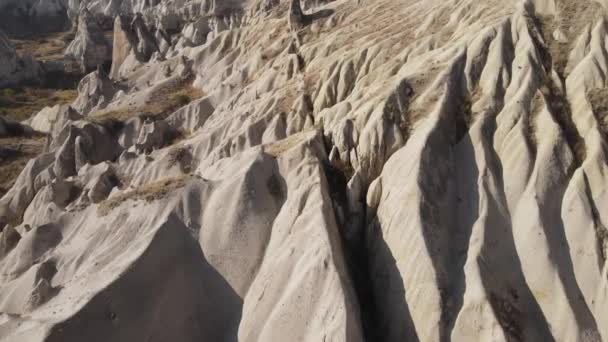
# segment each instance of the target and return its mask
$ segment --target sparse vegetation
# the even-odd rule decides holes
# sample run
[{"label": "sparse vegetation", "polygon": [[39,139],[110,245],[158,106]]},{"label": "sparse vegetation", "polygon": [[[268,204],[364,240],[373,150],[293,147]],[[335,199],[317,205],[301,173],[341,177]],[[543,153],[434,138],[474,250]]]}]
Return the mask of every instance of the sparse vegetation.
[{"label": "sparse vegetation", "polygon": [[567,142],[575,157],[575,163],[572,167],[577,167],[581,165],[586,158],[586,154],[587,154],[585,141],[580,135],[572,117],[572,113],[570,105],[566,97],[557,86],[550,79],[546,79],[546,87],[545,101],[554,119],[560,126],[564,133]]},{"label": "sparse vegetation", "polygon": [[[21,121],[27,119],[33,114],[48,106],[72,103],[77,96],[77,91],[73,89],[57,89],[62,78],[50,77],[40,84],[24,86],[16,88],[6,88],[0,89],[0,115],[11,121]],[[25,133],[20,125],[15,124],[8,127],[13,137],[0,139],[0,197],[4,195],[11,187],[30,159],[36,157],[44,149],[45,135],[36,133],[24,136]],[[67,42],[73,38],[73,33],[55,33],[33,39],[12,39],[17,52],[21,55],[32,55],[37,61],[47,61],[61,58]],[[51,85],[54,81],[58,85]],[[71,76],[70,80],[76,76]]]},{"label": "sparse vegetation", "polygon": [[501,296],[495,293],[491,292],[489,297],[489,301],[495,314],[497,317],[499,323],[505,332],[511,336],[515,341],[523,341],[523,331],[521,322],[523,315],[521,311],[513,304],[513,299]]},{"label": "sparse vegetation", "polygon": [[0,198],[13,186],[15,181],[29,160],[35,157],[43,150],[45,139],[43,135],[38,135],[31,138],[17,137],[19,138],[4,138],[0,139]]},{"label": "sparse vegetation", "polygon": [[11,39],[17,52],[22,55],[30,54],[38,61],[45,61],[63,58],[64,51],[68,44],[74,37],[74,33],[66,32],[62,32],[58,33],[53,33],[29,39]]},{"label": "sparse vegetation", "polygon": [[[593,1],[561,1],[557,2],[560,14],[559,17],[544,15],[537,16],[536,22],[541,32],[551,58],[552,66],[562,78],[566,77],[568,72],[567,65],[572,45],[580,35],[587,24],[593,22],[601,18],[604,11],[601,5]],[[554,33],[557,30],[566,37],[566,41],[559,41],[554,38]]]},{"label": "sparse vegetation", "polygon": [[537,131],[538,133],[538,125],[537,121],[540,113],[546,105],[545,100],[543,94],[538,90],[532,99],[530,106],[529,114],[526,116],[525,135],[529,143],[531,149],[536,153],[536,148],[538,144]]},{"label": "sparse vegetation", "polygon": [[457,105],[455,121],[456,126],[456,130],[454,140],[452,143],[455,145],[459,143],[467,134],[475,119],[474,114],[472,111],[472,103],[473,101],[471,95],[467,94],[458,100]]},{"label": "sparse vegetation", "polygon": [[297,133],[290,136],[285,139],[265,145],[263,148],[264,152],[274,157],[278,157],[283,153],[298,145],[301,142],[310,137],[311,133],[315,130],[309,130],[303,132]]},{"label": "sparse vegetation", "polygon": [[10,119],[17,121],[21,121],[27,119],[33,114],[48,106],[53,106],[59,104],[67,104],[73,102],[77,95],[77,90],[64,90],[50,89],[31,87],[24,87],[15,89],[9,88],[5,88],[0,91],[0,114]]},{"label": "sparse vegetation", "polygon": [[589,100],[592,106],[594,114],[598,122],[599,127],[606,139],[608,139],[608,88],[603,88],[599,89],[595,89],[591,91],[587,94]]},{"label": "sparse vegetation", "polygon": [[116,127],[116,125],[131,118],[140,116],[153,117],[156,119],[164,119],[178,109],[186,105],[195,99],[202,97],[205,94],[200,90],[193,87],[189,84],[172,87],[165,87],[152,97],[152,101],[141,107],[126,107],[107,111],[103,111],[87,117],[87,120],[107,127],[109,126]]},{"label": "sparse vegetation", "polygon": [[192,167],[193,157],[189,149],[183,146],[179,146],[174,148],[169,151],[169,164],[172,165],[178,164],[182,172],[186,174],[192,172]]},{"label": "sparse vegetation", "polygon": [[112,196],[99,204],[98,213],[101,216],[106,216],[109,212],[128,200],[152,202],[163,198],[171,192],[184,187],[191,180],[195,177],[191,175],[185,175],[181,177],[174,177],[162,179],[139,187],[135,189],[122,192]]}]

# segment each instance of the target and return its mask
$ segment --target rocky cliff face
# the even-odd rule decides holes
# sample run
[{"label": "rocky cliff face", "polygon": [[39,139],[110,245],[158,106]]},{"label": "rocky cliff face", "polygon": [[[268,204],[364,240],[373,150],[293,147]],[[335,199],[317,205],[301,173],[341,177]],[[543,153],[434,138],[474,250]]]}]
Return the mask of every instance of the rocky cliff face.
[{"label": "rocky cliff face", "polygon": [[593,1],[461,0],[457,1],[375,0],[303,1],[254,0],[248,1],[210,1],[82,2],[93,14],[97,9],[114,19],[113,64],[109,74],[101,68],[82,79],[75,104],[41,111],[29,122],[50,134],[45,153],[30,161],[15,185],[0,201],[0,339],[10,341],[601,341],[608,339],[608,186],[607,25],[605,3]]}]

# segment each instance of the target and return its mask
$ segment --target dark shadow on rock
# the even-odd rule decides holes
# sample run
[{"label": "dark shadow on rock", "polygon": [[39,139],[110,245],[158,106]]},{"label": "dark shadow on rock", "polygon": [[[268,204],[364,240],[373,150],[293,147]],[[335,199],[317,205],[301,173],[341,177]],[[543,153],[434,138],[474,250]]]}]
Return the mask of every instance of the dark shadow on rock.
[{"label": "dark shadow on rock", "polygon": [[304,15],[307,20],[307,22],[311,23],[317,20],[323,19],[332,16],[335,12],[334,10],[330,9],[324,9],[326,10],[321,10],[314,13]]},{"label": "dark shadow on rock", "polygon": [[242,300],[223,277],[209,264],[202,252],[198,243],[190,234],[187,227],[175,216],[171,215],[159,229],[148,248],[129,269],[111,284],[100,292],[71,318],[53,327],[47,341],[193,341],[238,341],[237,332],[242,313]]},{"label": "dark shadow on rock", "polygon": [[378,219],[374,218],[367,228],[365,234],[367,261],[361,260],[359,264],[367,269],[354,279],[355,283],[366,282],[370,285],[364,287],[358,286],[359,295],[367,341],[403,341],[414,342],[420,340],[406,299],[406,292],[404,286],[404,281],[397,265],[397,261],[382,234],[382,228]]},{"label": "dark shadow on rock", "polygon": [[[498,190],[497,197],[487,196],[485,204],[489,213],[486,224],[487,230],[484,235],[483,245],[477,260],[479,266],[481,279],[494,314],[506,335],[516,340],[525,341],[555,341],[548,322],[526,281],[519,256],[516,247],[504,189],[504,180],[502,164],[493,148],[488,149],[492,152],[486,155],[489,170],[495,170],[495,174],[487,176],[493,176],[494,188]],[[484,128],[484,133],[488,146],[493,146],[493,138],[496,127],[495,116]],[[484,185],[486,193],[490,193],[490,185],[487,181]]]},{"label": "dark shadow on rock", "polygon": [[[593,315],[586,302],[575,276],[573,263],[569,253],[570,249],[565,232],[565,226],[560,213],[563,203],[564,196],[567,185],[567,181],[560,186],[551,187],[545,197],[545,203],[539,202],[539,209],[544,231],[549,248],[549,258],[554,265],[560,280],[563,285],[564,291],[577,323],[580,329],[579,333],[591,333],[596,336],[599,336],[597,324]],[[552,224],[557,220],[557,224]]]},{"label": "dark shadow on rock", "polygon": [[[485,158],[488,164],[483,175],[479,174],[473,144],[465,126],[459,128],[457,119],[454,138],[441,130],[432,133],[422,154],[420,174],[423,178],[419,182],[423,198],[430,198],[434,200],[421,203],[421,214],[424,224],[423,230],[426,246],[436,272],[438,289],[441,296],[442,314],[438,330],[441,341],[450,341],[456,320],[462,310],[466,288],[465,268],[473,225],[483,218],[483,243],[477,259],[482,283],[495,316],[507,336],[515,340],[532,340],[553,341],[549,326],[532,292],[526,283],[511,229],[511,224],[502,183],[502,167],[492,148],[496,122],[491,118],[483,118],[482,128],[483,140],[487,147]],[[488,216],[480,217],[481,207]],[[500,193],[496,194],[494,189],[499,189]],[[451,141],[458,142],[455,146]]]},{"label": "dark shadow on rock", "polygon": [[[348,168],[337,168],[326,162],[323,166],[336,214],[336,220],[340,226],[340,231],[345,259],[348,266],[348,272],[357,297],[359,307],[362,330],[366,341],[410,341],[415,342],[419,340],[406,300],[404,283],[394,257],[382,234],[382,229],[379,222],[372,209],[360,201],[356,210],[351,210],[348,203],[348,179],[353,176]],[[326,141],[326,151],[331,151],[331,145]],[[346,328],[349,332],[355,329]]]},{"label": "dark shadow on rock", "polygon": [[478,181],[479,177],[478,166],[475,156],[475,150],[470,135],[466,134],[455,148],[454,169],[453,173],[455,188],[454,214],[456,226],[452,228],[450,249],[449,253],[452,264],[448,266],[449,278],[449,285],[445,298],[451,304],[444,308],[446,325],[447,325],[446,340],[451,340],[451,335],[457,318],[462,308],[466,289],[465,269],[473,226],[479,219],[479,192]]}]

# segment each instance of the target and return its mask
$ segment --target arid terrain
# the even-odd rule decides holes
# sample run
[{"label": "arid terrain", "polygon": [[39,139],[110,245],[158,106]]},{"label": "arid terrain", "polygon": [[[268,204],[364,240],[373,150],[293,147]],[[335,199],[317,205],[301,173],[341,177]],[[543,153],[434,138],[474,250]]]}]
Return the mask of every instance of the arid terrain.
[{"label": "arid terrain", "polygon": [[402,341],[608,341],[608,1],[599,0],[0,0],[0,341],[126,341],[308,341],[313,342]]}]

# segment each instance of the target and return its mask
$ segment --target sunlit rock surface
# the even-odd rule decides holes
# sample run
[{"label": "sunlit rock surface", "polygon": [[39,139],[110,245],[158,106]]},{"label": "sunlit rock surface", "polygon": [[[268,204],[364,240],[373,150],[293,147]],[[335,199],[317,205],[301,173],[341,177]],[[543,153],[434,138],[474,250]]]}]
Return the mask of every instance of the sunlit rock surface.
[{"label": "sunlit rock surface", "polygon": [[47,108],[31,119],[50,135],[46,152],[30,162],[13,187],[0,201],[0,339],[7,341],[583,341],[608,340],[608,236],[607,91],[608,35],[604,3],[595,1],[441,0],[345,0],[329,1],[253,0],[249,1],[69,1],[69,8],[85,6],[114,20],[113,64],[109,74],[100,69],[84,78],[72,108]]}]

